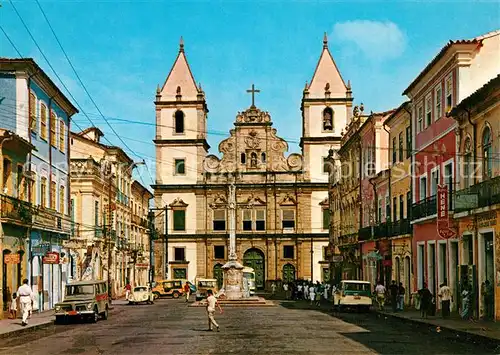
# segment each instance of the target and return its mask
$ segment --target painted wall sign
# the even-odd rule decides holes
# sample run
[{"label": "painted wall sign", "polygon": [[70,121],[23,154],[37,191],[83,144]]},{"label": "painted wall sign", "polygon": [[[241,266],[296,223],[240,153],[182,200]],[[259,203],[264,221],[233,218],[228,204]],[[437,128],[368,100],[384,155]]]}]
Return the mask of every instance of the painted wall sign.
[{"label": "painted wall sign", "polygon": [[20,262],[20,255],[17,253],[12,253],[10,254],[5,254],[4,257],[4,263],[7,264],[19,264]]}]

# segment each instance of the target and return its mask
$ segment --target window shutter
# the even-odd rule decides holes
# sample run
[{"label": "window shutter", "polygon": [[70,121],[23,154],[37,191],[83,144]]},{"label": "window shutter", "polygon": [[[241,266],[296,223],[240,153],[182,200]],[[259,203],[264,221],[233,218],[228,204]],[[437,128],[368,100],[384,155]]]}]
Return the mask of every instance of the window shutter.
[{"label": "window shutter", "polygon": [[243,213],[243,219],[246,221],[251,221],[252,219],[252,210],[244,210]]},{"label": "window shutter", "polygon": [[265,210],[257,210],[256,213],[256,220],[265,220]]},{"label": "window shutter", "polygon": [[295,215],[294,210],[283,210],[283,220],[294,220]]},{"label": "window shutter", "polygon": [[214,220],[225,220],[225,210],[221,209],[219,210],[214,210],[213,212]]}]

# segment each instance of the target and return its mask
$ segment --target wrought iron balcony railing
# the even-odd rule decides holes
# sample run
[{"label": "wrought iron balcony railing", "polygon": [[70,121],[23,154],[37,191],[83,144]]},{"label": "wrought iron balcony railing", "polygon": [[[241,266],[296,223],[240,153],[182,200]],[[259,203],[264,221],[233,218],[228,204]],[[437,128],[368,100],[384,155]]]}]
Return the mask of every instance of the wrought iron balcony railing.
[{"label": "wrought iron balcony railing", "polygon": [[431,216],[437,213],[437,206],[436,195],[432,195],[434,196],[429,197],[418,202],[413,204],[412,209],[412,219],[414,220],[426,217]]},{"label": "wrought iron balcony railing", "polygon": [[480,208],[500,203],[500,176],[496,177],[471,186],[470,187],[456,192],[454,201],[455,201],[454,213],[468,211],[476,208]]},{"label": "wrought iron balcony railing", "polygon": [[364,227],[359,230],[358,241],[366,241],[372,239],[372,227],[370,226],[366,227]]},{"label": "wrought iron balcony railing", "polygon": [[390,230],[391,228],[390,235],[393,236],[398,236],[402,235],[411,234],[412,232],[412,226],[410,222],[411,222],[409,218],[404,219],[400,220],[391,223]]},{"label": "wrought iron balcony railing", "polygon": [[33,209],[31,203],[23,201],[19,199],[10,196],[4,195],[0,195],[0,218],[22,224],[27,225],[32,223]]}]

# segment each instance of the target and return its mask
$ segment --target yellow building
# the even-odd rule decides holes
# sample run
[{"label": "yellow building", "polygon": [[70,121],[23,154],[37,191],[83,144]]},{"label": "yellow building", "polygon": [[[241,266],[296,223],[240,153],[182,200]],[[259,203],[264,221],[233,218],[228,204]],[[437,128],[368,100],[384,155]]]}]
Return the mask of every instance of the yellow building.
[{"label": "yellow building", "polygon": [[[405,102],[386,119],[384,124],[389,132],[389,139],[388,160],[390,168],[390,186],[388,196],[378,196],[378,206],[390,206],[390,226],[389,230],[392,252],[392,279],[403,284],[406,291],[406,303],[410,302],[413,283],[412,262],[412,247],[411,208],[412,204],[411,183],[411,155],[412,151],[411,136],[410,102]],[[387,210],[383,207],[381,211]]]},{"label": "yellow building", "polygon": [[353,117],[347,125],[341,140],[341,147],[338,152],[340,158],[341,164],[339,184],[340,194],[340,227],[339,247],[342,258],[343,272],[343,279],[355,278],[356,279],[361,276],[361,255],[358,242],[358,232],[360,228],[360,208],[361,204],[360,195],[361,141],[359,133],[360,128],[368,117],[362,115],[363,109],[361,105],[361,108],[355,107],[353,111]]},{"label": "yellow building", "polygon": [[131,280],[134,275],[134,267],[132,261],[131,233],[132,225],[131,189],[132,183],[132,170],[136,164],[121,148],[104,144],[100,141],[104,135],[97,127],[91,127],[79,133],[71,133],[71,185],[72,215],[75,227],[71,240],[65,244],[71,249],[77,270],[76,278],[83,279],[97,279],[112,280],[111,287],[113,295],[120,295],[127,281]]},{"label": "yellow building", "polygon": [[[483,283],[487,281],[493,286],[495,297],[493,310],[495,319],[500,320],[500,261],[499,257],[500,253],[500,161],[498,157],[500,150],[500,140],[497,135],[500,130],[500,75],[489,82],[465,99],[451,111],[451,115],[456,119],[459,125],[459,165],[457,172],[460,177],[454,203],[454,217],[460,242],[460,257],[461,273],[459,277],[462,285],[465,280],[473,286],[476,292],[483,292],[484,288]],[[474,310],[480,317],[487,317],[488,313],[483,297],[478,297]]]}]

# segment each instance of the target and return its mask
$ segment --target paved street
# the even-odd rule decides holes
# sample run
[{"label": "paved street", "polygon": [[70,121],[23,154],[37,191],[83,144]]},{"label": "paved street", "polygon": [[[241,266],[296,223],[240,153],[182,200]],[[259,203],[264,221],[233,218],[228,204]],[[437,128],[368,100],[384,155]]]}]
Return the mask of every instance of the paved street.
[{"label": "paved street", "polygon": [[477,344],[456,340],[455,335],[434,331],[374,314],[346,313],[336,317],[309,307],[306,303],[285,302],[276,307],[262,308],[226,308],[223,315],[216,315],[221,327],[220,333],[206,331],[207,326],[204,308],[187,307],[181,300],[161,300],[152,305],[134,306],[116,305],[109,319],[95,324],[79,324],[52,326],[18,337],[0,340],[0,354],[158,354],[224,354],[228,353],[249,354],[296,354],[300,353],[319,354],[353,354],[374,353],[397,354],[486,354],[495,352]]}]

